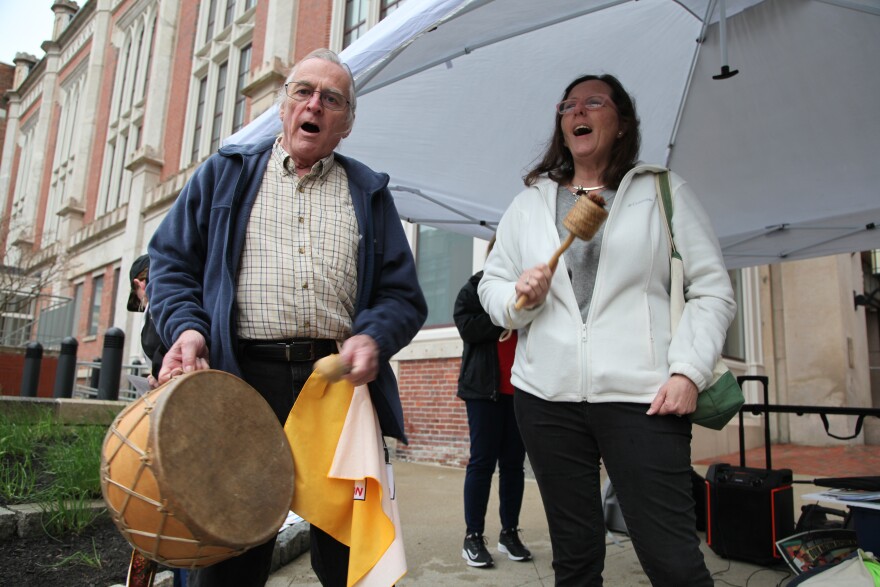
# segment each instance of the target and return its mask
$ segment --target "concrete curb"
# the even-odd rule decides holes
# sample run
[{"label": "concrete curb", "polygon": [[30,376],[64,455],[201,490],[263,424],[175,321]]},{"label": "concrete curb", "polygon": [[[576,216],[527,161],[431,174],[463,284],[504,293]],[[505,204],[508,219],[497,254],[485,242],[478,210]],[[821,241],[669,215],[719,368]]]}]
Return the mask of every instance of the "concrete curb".
[{"label": "concrete curb", "polygon": [[[9,505],[4,508],[0,506],[0,545],[4,541],[35,536],[43,532],[43,521],[44,507],[37,503],[26,503],[28,504]],[[106,509],[104,500],[91,500],[86,507],[103,516]]]}]

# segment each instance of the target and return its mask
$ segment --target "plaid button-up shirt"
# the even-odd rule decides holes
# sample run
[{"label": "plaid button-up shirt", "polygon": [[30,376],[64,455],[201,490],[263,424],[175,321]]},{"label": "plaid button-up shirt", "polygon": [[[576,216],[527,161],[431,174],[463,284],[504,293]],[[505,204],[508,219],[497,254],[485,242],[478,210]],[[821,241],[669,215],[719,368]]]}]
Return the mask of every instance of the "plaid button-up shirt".
[{"label": "plaid button-up shirt", "polygon": [[323,338],[341,340],[350,335],[357,290],[357,255],[359,240],[358,225],[350,195],[347,175],[332,154],[316,163],[307,175],[298,178],[292,158],[282,148],[279,137],[275,144],[249,220],[239,271],[237,293],[237,322],[239,336],[244,339],[276,340],[294,338]]}]

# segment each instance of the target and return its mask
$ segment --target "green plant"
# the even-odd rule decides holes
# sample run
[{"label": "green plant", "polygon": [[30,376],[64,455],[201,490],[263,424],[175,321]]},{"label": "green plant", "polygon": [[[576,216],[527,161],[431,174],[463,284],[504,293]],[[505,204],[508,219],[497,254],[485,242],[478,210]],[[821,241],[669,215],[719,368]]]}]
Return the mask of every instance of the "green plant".
[{"label": "green plant", "polygon": [[104,510],[95,511],[90,504],[91,498],[85,493],[67,495],[56,493],[49,498],[38,502],[44,514],[43,521],[43,529],[51,536],[60,536],[67,532],[79,533],[91,524]]},{"label": "green plant", "polygon": [[70,565],[82,565],[97,569],[101,569],[103,565],[101,557],[97,549],[94,539],[92,541],[92,553],[87,553],[80,551],[62,559],[59,561],[50,565],[42,565],[48,568],[55,568]]},{"label": "green plant", "polygon": [[19,409],[0,415],[0,451],[2,455],[0,475],[0,499],[4,503],[17,503],[36,502],[43,512],[43,525],[47,533],[56,537],[68,532],[79,532],[90,524],[99,514],[91,506],[91,500],[100,498],[100,456],[105,430],[103,426],[67,425],[56,421],[50,413],[29,409]]},{"label": "green plant", "polygon": [[[0,499],[9,502],[15,502],[27,499],[35,493],[36,481],[31,461],[28,457],[22,460],[2,463],[2,468],[0,468]],[[10,459],[4,459],[5,462]]]},{"label": "green plant", "polygon": [[27,457],[31,456],[35,447],[51,439],[55,434],[51,414],[18,408],[0,416],[0,454],[12,457]]},{"label": "green plant", "polygon": [[105,431],[102,427],[92,426],[80,426],[72,429],[67,437],[46,447],[44,458],[47,472],[54,476],[54,486],[59,493],[74,493],[81,492],[100,495],[100,455]]}]

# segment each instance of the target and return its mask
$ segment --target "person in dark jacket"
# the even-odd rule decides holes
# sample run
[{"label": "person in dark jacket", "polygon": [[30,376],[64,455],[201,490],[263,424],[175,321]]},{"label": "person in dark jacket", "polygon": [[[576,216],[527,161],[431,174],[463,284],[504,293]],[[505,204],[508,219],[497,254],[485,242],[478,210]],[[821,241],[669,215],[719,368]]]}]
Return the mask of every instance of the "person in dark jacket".
[{"label": "person in dark jacket", "polygon": [[151,368],[148,378],[151,387],[156,387],[159,373],[164,355],[165,349],[157,332],[149,310],[149,302],[146,290],[149,277],[149,256],[145,254],[136,258],[130,269],[131,292],[127,304],[127,309],[132,312],[144,312],[144,322],[141,332],[141,347],[144,354],[150,362]]},{"label": "person in dark jacket", "polygon": [[[427,316],[427,306],[419,285],[414,260],[388,186],[389,177],[333,151],[351,131],[357,102],[351,73],[331,50],[315,50],[296,64],[279,94],[282,135],[251,145],[223,147],[196,170],[149,243],[151,266],[148,290],[158,331],[168,349],[160,373],[160,385],[175,374],[210,368],[224,370],[243,379],[261,394],[283,425],[316,360],[337,351],[349,370],[346,378],[354,385],[367,385],[383,434],[406,441],[400,397],[389,359],[412,340]],[[268,579],[274,539],[241,555],[190,573],[188,587],[261,587]],[[310,546],[312,566],[324,586],[346,586],[350,549],[313,525]]]},{"label": "person in dark jacket", "polygon": [[[483,271],[471,277],[458,294],[454,308],[454,320],[463,341],[463,352],[457,394],[466,404],[470,436],[470,458],[467,466],[464,488],[464,506],[466,529],[462,555],[470,567],[490,568],[495,562],[487,549],[484,535],[485,521],[493,475],[497,464],[499,470],[499,492],[501,529],[497,549],[515,561],[530,561],[531,553],[520,541],[518,525],[524,487],[524,466],[525,450],[515,419],[513,407],[513,388],[509,381],[516,343],[516,332],[504,341],[498,341],[504,330],[494,325],[480,303],[477,289]],[[495,238],[489,244],[490,251]]]}]

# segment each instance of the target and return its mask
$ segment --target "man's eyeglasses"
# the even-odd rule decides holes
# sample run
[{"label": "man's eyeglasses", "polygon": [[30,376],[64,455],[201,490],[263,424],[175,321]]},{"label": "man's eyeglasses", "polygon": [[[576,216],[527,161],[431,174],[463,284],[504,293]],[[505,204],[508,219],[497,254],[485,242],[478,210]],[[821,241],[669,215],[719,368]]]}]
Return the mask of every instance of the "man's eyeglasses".
[{"label": "man's eyeglasses", "polygon": [[288,96],[292,99],[299,102],[304,102],[309,100],[313,94],[318,93],[323,107],[329,110],[340,111],[346,108],[351,103],[343,95],[337,92],[328,90],[317,90],[312,86],[305,83],[293,81],[285,83],[284,87]]},{"label": "man's eyeglasses", "polygon": [[586,110],[597,110],[607,105],[616,109],[614,103],[609,97],[600,95],[594,95],[581,100],[575,99],[569,99],[559,102],[556,106],[556,110],[561,116],[571,112],[577,108],[580,103]]}]

